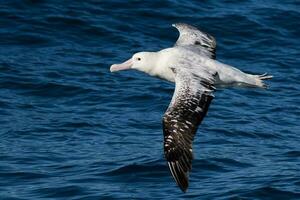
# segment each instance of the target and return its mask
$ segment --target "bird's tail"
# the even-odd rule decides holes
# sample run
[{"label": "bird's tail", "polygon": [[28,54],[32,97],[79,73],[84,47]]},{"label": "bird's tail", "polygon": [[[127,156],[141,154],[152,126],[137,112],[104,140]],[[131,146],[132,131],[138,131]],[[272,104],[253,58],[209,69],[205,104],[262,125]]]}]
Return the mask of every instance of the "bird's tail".
[{"label": "bird's tail", "polygon": [[259,75],[251,75],[254,76],[255,80],[255,86],[262,88],[266,88],[268,87],[264,82],[264,80],[272,79],[274,77],[271,75],[269,75],[266,73]]}]

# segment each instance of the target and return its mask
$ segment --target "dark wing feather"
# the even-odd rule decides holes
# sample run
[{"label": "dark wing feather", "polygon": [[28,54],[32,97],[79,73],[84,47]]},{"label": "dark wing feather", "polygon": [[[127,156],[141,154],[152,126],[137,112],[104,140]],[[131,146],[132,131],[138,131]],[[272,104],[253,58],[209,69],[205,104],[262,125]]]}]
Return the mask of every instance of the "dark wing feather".
[{"label": "dark wing feather", "polygon": [[187,24],[181,23],[177,23],[172,25],[176,28],[177,28],[180,34],[178,39],[175,44],[175,46],[179,46],[186,47],[193,50],[206,55],[213,59],[217,58],[216,57],[216,41],[214,37],[205,32],[201,31],[195,27]]},{"label": "dark wing feather", "polygon": [[188,187],[189,182],[188,177],[191,169],[193,156],[192,151],[192,143],[198,127],[207,113],[209,105],[213,98],[212,91],[204,86],[202,85],[205,81],[207,86],[213,84],[208,80],[200,80],[195,82],[195,79],[190,79],[185,76],[176,74],[175,78],[176,84],[176,88],[171,103],[166,112],[163,118],[164,146],[164,154],[169,166],[171,172],[178,186],[185,192]]}]

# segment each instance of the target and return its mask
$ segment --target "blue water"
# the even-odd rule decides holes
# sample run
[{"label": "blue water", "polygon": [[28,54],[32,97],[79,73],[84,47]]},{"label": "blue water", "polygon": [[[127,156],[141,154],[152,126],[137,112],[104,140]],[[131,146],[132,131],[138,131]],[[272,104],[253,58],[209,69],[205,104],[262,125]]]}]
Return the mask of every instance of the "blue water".
[{"label": "blue water", "polygon": [[[252,199],[300,199],[300,99],[300,23],[300,2],[291,0],[201,1],[174,0],[162,1],[104,1],[88,0],[82,1],[2,0],[0,8],[0,199],[77,199]],[[269,82],[269,90],[223,89],[217,91],[208,113],[195,138],[193,169],[190,175],[190,186],[186,194],[182,193],[171,176],[163,156],[161,117],[169,104],[174,88],[173,84],[133,71],[110,74],[109,66],[127,59],[134,53],[140,51],[153,51],[172,46],[178,36],[176,30],[170,25],[175,22],[185,22],[196,26],[215,36],[217,40],[217,59],[247,72],[260,73],[268,72],[275,77]]]}]

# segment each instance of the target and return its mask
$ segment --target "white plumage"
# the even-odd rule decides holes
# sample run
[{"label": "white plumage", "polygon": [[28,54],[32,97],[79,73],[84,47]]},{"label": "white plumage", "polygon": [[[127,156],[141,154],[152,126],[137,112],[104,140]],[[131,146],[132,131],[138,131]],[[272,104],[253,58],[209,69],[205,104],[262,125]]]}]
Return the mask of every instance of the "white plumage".
[{"label": "white plumage", "polygon": [[206,114],[211,101],[216,87],[230,87],[234,86],[245,87],[255,87],[266,88],[263,80],[273,78],[267,74],[257,75],[247,74],[234,67],[224,64],[215,60],[216,56],[216,40],[210,35],[192,26],[181,23],[172,25],[177,28],[180,34],[178,39],[174,46],[157,52],[140,52],[133,55],[131,59],[121,64],[115,64],[110,67],[111,72],[128,69],[135,69],[146,73],[152,76],[156,76],[169,81],[176,83],[175,91],[170,104],[163,118],[164,146],[164,153],[168,163],[171,173],[179,187],[185,192],[188,187],[188,178],[191,167],[193,157],[192,152],[192,144],[196,131]]}]

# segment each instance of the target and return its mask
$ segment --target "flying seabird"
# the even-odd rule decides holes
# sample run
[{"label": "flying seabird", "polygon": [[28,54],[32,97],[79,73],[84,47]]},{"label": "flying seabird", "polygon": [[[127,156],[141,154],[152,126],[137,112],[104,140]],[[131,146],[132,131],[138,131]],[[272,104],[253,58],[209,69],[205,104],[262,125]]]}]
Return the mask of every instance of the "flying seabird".
[{"label": "flying seabird", "polygon": [[245,73],[238,69],[215,60],[216,56],[216,40],[210,35],[190,25],[182,23],[177,23],[172,25],[179,31],[179,37],[174,46],[170,48],[163,49],[157,52],[140,52],[135,54],[128,60],[121,64],[113,64],[110,68],[111,72],[129,69],[135,69],[146,73],[175,83],[175,90],[170,104],[163,117],[164,149],[164,154],[171,172],[177,184],[184,193],[187,189],[189,184],[189,173],[191,169],[193,156],[192,151],[192,143],[198,127],[202,121],[206,114],[209,106],[214,97],[213,93],[217,87],[231,87],[233,86],[267,88],[263,81],[273,77],[266,74],[256,75]]}]

